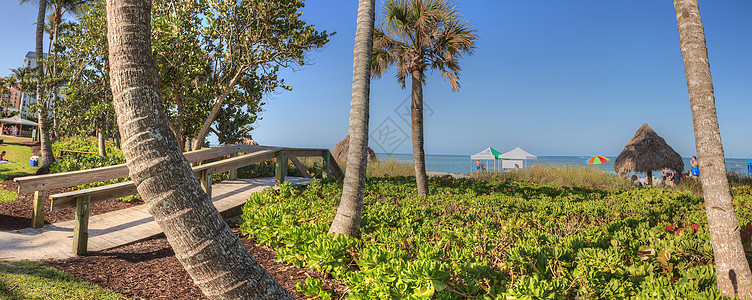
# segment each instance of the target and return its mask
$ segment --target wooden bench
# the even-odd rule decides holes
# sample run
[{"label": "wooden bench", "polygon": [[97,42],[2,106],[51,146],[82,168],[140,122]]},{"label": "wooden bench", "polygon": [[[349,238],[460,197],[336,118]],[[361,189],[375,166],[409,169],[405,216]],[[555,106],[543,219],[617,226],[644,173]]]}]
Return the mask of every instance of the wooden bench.
[{"label": "wooden bench", "polygon": [[[275,184],[278,185],[284,182],[289,159],[302,174],[308,175],[303,165],[296,158],[318,156],[323,157],[323,176],[329,177],[333,175],[340,180],[344,178],[343,173],[336,162],[332,163],[329,149],[286,148],[250,145],[226,145],[224,146],[183,153],[190,164],[220,158],[224,159],[203,164],[192,167],[194,173],[199,180],[204,191],[211,197],[212,175],[230,171],[230,180],[236,179],[236,169],[276,158]],[[136,187],[132,181],[50,195],[52,202],[51,211],[76,207],[72,251],[78,255],[84,255],[87,250],[89,208],[91,204],[138,194]],[[35,191],[32,227],[41,228],[44,221],[43,207],[46,200],[46,191],[55,188],[68,187],[126,177],[129,171],[125,165],[118,165],[108,167],[63,173],[36,176],[18,177],[14,179],[19,185],[19,193]]]}]

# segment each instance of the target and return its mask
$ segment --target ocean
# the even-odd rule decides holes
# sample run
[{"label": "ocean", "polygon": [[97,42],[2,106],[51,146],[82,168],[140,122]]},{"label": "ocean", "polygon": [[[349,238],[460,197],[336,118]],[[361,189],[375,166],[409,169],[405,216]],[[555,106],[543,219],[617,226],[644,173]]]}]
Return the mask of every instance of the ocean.
[{"label": "ocean", "polygon": [[[444,155],[426,154],[426,171],[468,174],[475,171],[474,161],[470,161],[470,155]],[[570,166],[577,167],[583,166],[602,170],[608,173],[614,174],[613,167],[613,162],[616,157],[606,157],[611,160],[603,164],[591,165],[585,163],[591,156],[539,156],[537,160],[528,160],[526,167],[534,165]],[[746,175],[747,167],[747,158],[726,158],[726,163],[727,171],[732,172],[741,172]],[[412,154],[398,154],[376,153],[378,159],[383,160],[394,159],[400,162],[412,163]],[[689,171],[691,158],[683,158],[684,162],[684,172]],[[486,168],[490,170],[494,169],[493,161],[485,161]],[[660,172],[654,172],[654,176],[658,176]]]}]

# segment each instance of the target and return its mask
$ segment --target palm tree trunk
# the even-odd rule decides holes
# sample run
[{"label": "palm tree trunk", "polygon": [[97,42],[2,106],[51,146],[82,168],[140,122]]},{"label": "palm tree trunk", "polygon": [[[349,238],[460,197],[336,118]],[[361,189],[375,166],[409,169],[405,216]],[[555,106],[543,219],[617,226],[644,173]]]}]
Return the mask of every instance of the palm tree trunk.
[{"label": "palm tree trunk", "polygon": [[347,157],[347,165],[341,200],[337,212],[328,233],[345,234],[358,237],[363,207],[362,203],[366,177],[369,111],[370,67],[373,44],[373,37],[375,13],[375,0],[359,0],[354,55],[351,105],[349,125],[349,147]]},{"label": "palm tree trunk", "polygon": [[681,50],[684,63],[694,127],[696,147],[701,172],[700,179],[702,185],[711,242],[713,247],[716,270],[717,285],[724,296],[745,298],[752,297],[752,274],[742,246],[738,224],[728,186],[722,143],[718,124],[711,76],[704,32],[697,0],[674,0]]},{"label": "palm tree trunk", "polygon": [[40,0],[38,13],[36,33],[36,44],[37,80],[36,95],[38,107],[38,122],[39,128],[38,137],[40,141],[40,146],[41,158],[40,167],[37,171],[37,174],[45,174],[49,172],[49,167],[55,160],[52,150],[50,141],[47,135],[49,125],[47,121],[47,101],[46,92],[43,88],[43,79],[45,75],[44,68],[45,60],[43,49],[43,39],[45,15],[47,7],[47,0]]},{"label": "palm tree trunk", "polygon": [[412,79],[412,98],[411,111],[412,133],[413,161],[414,164],[418,196],[428,195],[428,187],[425,163],[423,119],[423,105],[422,72],[418,71],[413,71],[411,75]]},{"label": "palm tree trunk", "polygon": [[177,146],[177,142],[169,128],[159,92],[156,62],[151,55],[150,26],[151,0],[107,0],[109,56],[111,71],[111,85],[122,141],[122,148],[133,180],[139,193],[147,203],[149,211],[164,232],[178,259],[205,295],[211,299],[292,299],[289,294],[266,273],[224,221],[201,188],[188,163]]}]

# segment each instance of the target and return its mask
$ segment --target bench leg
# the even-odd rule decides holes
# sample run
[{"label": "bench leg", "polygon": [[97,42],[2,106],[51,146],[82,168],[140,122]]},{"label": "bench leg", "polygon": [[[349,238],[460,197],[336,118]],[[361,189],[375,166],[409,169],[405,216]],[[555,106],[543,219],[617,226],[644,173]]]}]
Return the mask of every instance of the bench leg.
[{"label": "bench leg", "polygon": [[285,150],[280,150],[277,154],[276,158],[275,181],[275,186],[279,186],[285,181],[285,177],[287,173],[288,159]]},{"label": "bench leg", "polygon": [[88,235],[88,230],[89,208],[90,198],[87,194],[87,196],[78,197],[76,201],[76,211],[74,223],[74,228],[72,252],[77,255],[84,255],[87,253]]},{"label": "bench leg", "polygon": [[31,228],[42,228],[44,224],[44,218],[45,214],[44,210],[44,206],[47,196],[47,191],[35,191],[33,203],[32,217],[32,221]]},{"label": "bench leg", "polygon": [[331,161],[331,156],[329,151],[328,150],[324,150],[322,154],[323,161],[322,172],[322,176],[325,180],[326,179],[331,177],[331,165],[330,167]]},{"label": "bench leg", "polygon": [[212,190],[212,175],[211,170],[204,170],[200,172],[200,176],[199,180],[201,185],[201,188],[205,191],[209,198],[209,200],[211,200]]}]

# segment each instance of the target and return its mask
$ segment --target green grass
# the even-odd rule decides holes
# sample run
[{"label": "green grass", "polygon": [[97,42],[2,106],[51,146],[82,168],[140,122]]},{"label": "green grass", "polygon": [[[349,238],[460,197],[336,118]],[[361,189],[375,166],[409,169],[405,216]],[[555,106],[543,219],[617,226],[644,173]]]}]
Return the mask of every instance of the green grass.
[{"label": "green grass", "polygon": [[18,199],[18,194],[14,191],[9,191],[2,189],[0,189],[0,203],[9,202],[10,202],[14,201]]},{"label": "green grass", "polygon": [[75,277],[72,275],[32,262],[27,261],[15,262],[6,262],[0,261],[0,299],[93,299],[128,299],[125,296],[118,294],[113,291]]},{"label": "green grass", "polygon": [[29,146],[20,145],[20,142],[26,141],[25,139],[9,138],[3,137],[5,147],[0,145],[0,151],[6,151],[5,159],[9,161],[6,163],[0,164],[0,181],[11,177],[29,175],[35,174],[37,167],[30,167],[29,159],[33,155]]},{"label": "green grass", "polygon": [[374,177],[397,176],[413,176],[415,171],[412,163],[402,163],[391,157],[390,159],[382,161],[373,162],[368,165],[366,171],[367,177]]}]

